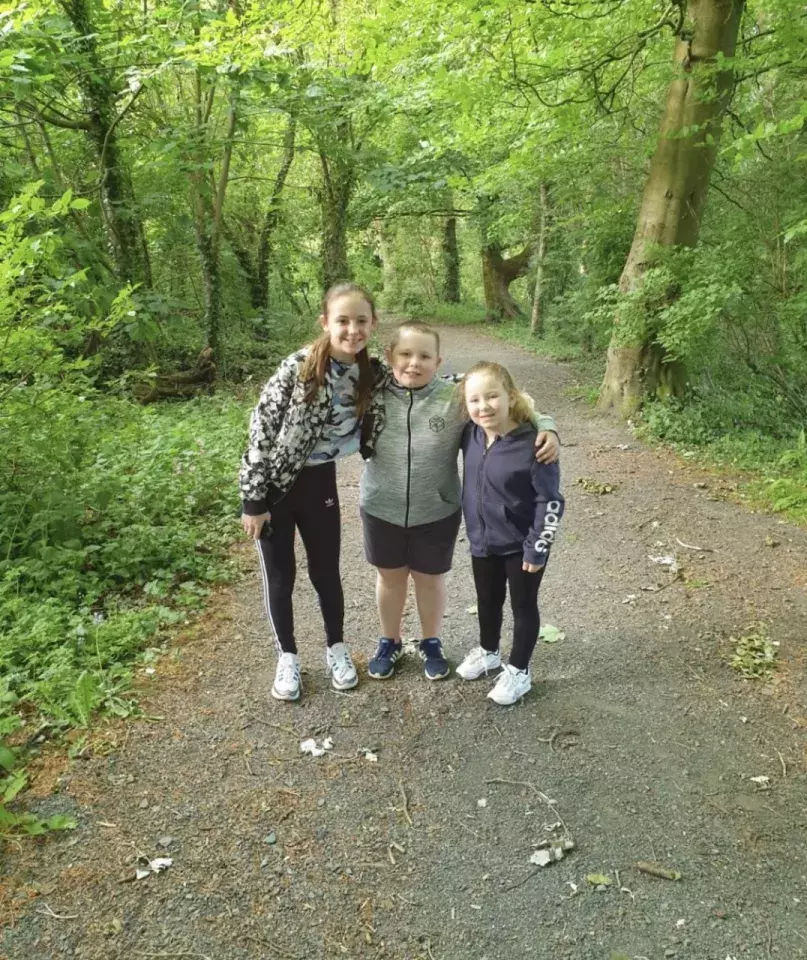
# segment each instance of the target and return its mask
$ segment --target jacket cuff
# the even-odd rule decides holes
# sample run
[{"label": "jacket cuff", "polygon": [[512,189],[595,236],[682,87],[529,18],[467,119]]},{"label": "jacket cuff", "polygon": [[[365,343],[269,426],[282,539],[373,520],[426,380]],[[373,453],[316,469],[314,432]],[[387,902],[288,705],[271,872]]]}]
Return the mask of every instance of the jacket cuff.
[{"label": "jacket cuff", "polygon": [[261,499],[259,500],[242,500],[242,511],[244,515],[251,516],[258,516],[269,511],[269,507],[266,499]]},{"label": "jacket cuff", "polygon": [[523,560],[531,565],[544,566],[547,564],[549,556],[549,549],[539,553],[531,547],[525,544],[523,551]]}]

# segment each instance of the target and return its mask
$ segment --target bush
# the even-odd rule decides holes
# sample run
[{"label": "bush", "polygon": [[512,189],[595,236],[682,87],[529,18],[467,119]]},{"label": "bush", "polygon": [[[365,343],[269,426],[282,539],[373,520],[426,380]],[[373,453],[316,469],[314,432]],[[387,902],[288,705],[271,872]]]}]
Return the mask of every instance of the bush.
[{"label": "bush", "polygon": [[245,438],[246,406],[226,396],[161,407],[139,407],[125,400],[64,391],[39,391],[36,404],[18,404],[13,416],[0,419],[0,443],[4,450],[0,503],[0,661],[6,680],[0,703],[0,730],[9,732],[20,709],[40,711],[56,723],[85,725],[96,706],[124,712],[130,665],[164,625],[184,619],[183,608],[197,607],[207,582],[229,576],[224,549],[234,536],[237,504],[235,474]]}]

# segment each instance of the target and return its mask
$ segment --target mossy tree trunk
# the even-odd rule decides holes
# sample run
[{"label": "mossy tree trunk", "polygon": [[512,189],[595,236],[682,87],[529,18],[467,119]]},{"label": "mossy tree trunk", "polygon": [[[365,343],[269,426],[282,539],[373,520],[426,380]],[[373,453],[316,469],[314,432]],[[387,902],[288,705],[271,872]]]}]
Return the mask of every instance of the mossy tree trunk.
[{"label": "mossy tree trunk", "polygon": [[457,217],[450,216],[445,219],[442,247],[444,269],[443,300],[448,303],[459,303],[461,298],[460,283],[460,256],[457,235]]},{"label": "mossy tree trunk", "polygon": [[[734,53],[744,0],[690,0],[682,29],[676,39],[673,57],[674,76],[669,86],[658,141],[645,186],[632,245],[619,282],[620,291],[627,294],[639,289],[655,246],[696,246],[720,136],[721,121],[731,88],[732,76],[730,68],[720,69],[720,57],[731,58]],[[629,417],[649,395],[681,392],[686,379],[683,364],[667,362],[662,346],[657,343],[651,325],[637,331],[635,322],[623,324],[617,311],[598,406]]]},{"label": "mossy tree trunk", "polygon": [[489,244],[482,248],[483,283],[488,322],[495,322],[524,316],[523,312],[511,294],[509,288],[511,283],[527,271],[533,246],[529,245],[518,254],[507,259],[502,256],[501,247],[495,244]]}]

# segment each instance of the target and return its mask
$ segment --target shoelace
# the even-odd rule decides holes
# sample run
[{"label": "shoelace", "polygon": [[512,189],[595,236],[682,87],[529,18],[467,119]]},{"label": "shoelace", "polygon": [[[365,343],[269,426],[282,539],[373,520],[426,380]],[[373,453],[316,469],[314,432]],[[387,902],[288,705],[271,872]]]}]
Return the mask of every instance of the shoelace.
[{"label": "shoelace", "polygon": [[279,669],[279,679],[281,683],[288,683],[295,679],[297,674],[297,666],[293,661],[289,661],[280,664]]},{"label": "shoelace", "polygon": [[441,645],[438,640],[432,640],[427,643],[423,649],[423,652],[427,659],[442,659],[443,655]]},{"label": "shoelace", "polygon": [[509,670],[504,670],[501,676],[503,679],[503,685],[510,691],[517,687],[520,679],[520,674],[512,672]]},{"label": "shoelace", "polygon": [[336,654],[337,655],[331,654],[332,658],[332,667],[336,670],[353,669],[353,664],[348,650],[344,648],[342,655]]}]

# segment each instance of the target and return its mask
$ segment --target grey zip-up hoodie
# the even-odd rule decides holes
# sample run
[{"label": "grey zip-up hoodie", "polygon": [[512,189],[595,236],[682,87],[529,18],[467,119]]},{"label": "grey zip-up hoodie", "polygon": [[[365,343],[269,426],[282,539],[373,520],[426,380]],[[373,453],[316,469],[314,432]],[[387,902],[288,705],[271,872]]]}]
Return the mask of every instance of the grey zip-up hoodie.
[{"label": "grey zip-up hoodie", "polygon": [[[390,381],[382,391],[386,422],[375,443],[373,455],[366,461],[360,484],[360,505],[368,514],[399,526],[410,527],[443,519],[461,510],[461,484],[458,467],[458,458],[463,430],[468,420],[462,398],[457,396],[455,379],[436,377],[423,387],[411,390]],[[552,418],[537,416],[535,426],[539,432],[557,429]]]}]

